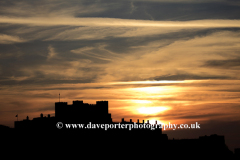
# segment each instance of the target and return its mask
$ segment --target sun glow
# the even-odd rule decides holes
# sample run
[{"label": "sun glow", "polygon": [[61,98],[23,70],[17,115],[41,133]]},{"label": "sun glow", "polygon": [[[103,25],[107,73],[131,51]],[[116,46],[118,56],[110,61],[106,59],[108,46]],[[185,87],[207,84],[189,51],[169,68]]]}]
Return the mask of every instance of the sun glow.
[{"label": "sun glow", "polygon": [[139,113],[144,114],[156,114],[164,111],[170,109],[166,107],[142,107],[137,109]]},{"label": "sun glow", "polygon": [[164,80],[160,81],[136,81],[122,82],[112,82],[108,84],[162,84],[166,83],[164,84],[173,83],[185,83],[194,82],[194,80],[190,80],[178,81]]},{"label": "sun glow", "polygon": [[141,88],[135,88],[131,89],[134,91],[141,92],[147,94],[151,94],[160,93],[168,89],[165,87],[143,87]]},{"label": "sun glow", "polygon": [[132,102],[140,104],[138,103],[142,104],[144,104],[153,103],[151,101],[145,100],[132,100]]}]

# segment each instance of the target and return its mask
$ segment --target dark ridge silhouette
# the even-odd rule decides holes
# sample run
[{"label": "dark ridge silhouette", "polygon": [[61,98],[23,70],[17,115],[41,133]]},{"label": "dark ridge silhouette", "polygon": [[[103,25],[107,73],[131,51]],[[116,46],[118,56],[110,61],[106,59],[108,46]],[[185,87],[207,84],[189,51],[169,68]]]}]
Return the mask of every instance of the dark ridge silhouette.
[{"label": "dark ridge silhouette", "polygon": [[[201,136],[197,139],[193,139],[169,140],[167,135],[162,133],[162,128],[159,127],[154,129],[144,128],[144,124],[149,124],[149,120],[147,123],[136,121],[138,122],[126,121],[123,118],[120,124],[126,126],[123,128],[113,128],[114,125],[119,125],[119,123],[112,121],[111,115],[108,111],[108,101],[98,101],[94,104],[83,103],[83,101],[73,101],[73,105],[68,105],[67,102],[55,102],[55,117],[51,117],[50,115],[44,116],[41,113],[40,117],[30,120],[28,116],[23,121],[15,121],[13,130],[1,127],[8,131],[6,135],[12,137],[7,139],[7,144],[10,146],[16,143],[31,145],[42,142],[49,144],[51,141],[51,145],[45,145],[45,149],[51,150],[53,146],[56,149],[61,150],[64,145],[65,152],[70,152],[74,151],[84,153],[86,150],[97,151],[96,153],[100,153],[104,152],[118,154],[111,159],[122,158],[126,158],[126,153],[121,153],[119,156],[119,151],[124,151],[128,153],[130,157],[139,158],[154,158],[158,155],[165,155],[170,158],[199,159],[239,159],[240,151],[238,147],[234,153],[229,150],[225,143],[224,136],[214,134],[209,136]],[[138,125],[139,128],[129,128],[131,125]],[[100,127],[104,124],[108,124],[110,128]],[[80,128],[80,124],[84,124],[84,128]],[[87,129],[90,125],[93,129]]]},{"label": "dark ridge silhouette", "polygon": [[234,155],[235,159],[240,159],[240,148],[235,148],[234,151]]},{"label": "dark ridge silhouette", "polygon": [[8,131],[12,129],[12,128],[9,127],[4,125],[0,125],[0,130],[3,131]]}]

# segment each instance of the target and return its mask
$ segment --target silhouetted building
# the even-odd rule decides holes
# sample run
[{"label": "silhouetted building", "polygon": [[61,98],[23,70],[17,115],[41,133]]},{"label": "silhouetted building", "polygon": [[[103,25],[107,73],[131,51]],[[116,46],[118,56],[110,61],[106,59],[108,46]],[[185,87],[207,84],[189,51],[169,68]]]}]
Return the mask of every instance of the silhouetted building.
[{"label": "silhouetted building", "polygon": [[[112,122],[111,114],[108,111],[108,101],[98,101],[94,104],[83,103],[83,101],[73,101],[73,105],[68,105],[67,102],[55,102],[55,117],[45,116],[41,112],[40,117],[29,120],[28,116],[22,121],[15,121],[15,129],[19,131],[25,130],[29,131],[28,133],[12,135],[17,139],[23,139],[23,143],[31,130],[38,130],[35,135],[43,140],[47,137],[48,140],[54,140],[54,144],[57,146],[61,146],[62,144],[69,143],[68,148],[74,141],[74,144],[80,144],[83,146],[93,143],[98,142],[95,144],[106,144],[108,146],[117,150],[123,150],[122,146],[126,146],[126,144],[131,144],[131,147],[124,150],[139,151],[139,146],[143,146],[148,148],[146,153],[155,154],[159,151],[165,155],[169,156],[173,159],[178,158],[204,159],[228,159],[239,158],[240,149],[235,149],[235,155],[230,151],[225,144],[224,136],[215,135],[205,136],[201,136],[197,139],[193,139],[169,140],[167,135],[162,133],[162,128],[155,126],[151,128],[144,128],[144,125],[149,124],[149,119],[145,124],[143,119],[141,124],[138,119],[136,124],[130,118],[130,121],[125,121],[123,117],[120,123]],[[92,125],[93,129],[80,128],[79,124]],[[110,126],[106,131],[104,128],[98,127],[102,124],[107,124]],[[112,128],[112,126],[120,124],[127,127],[121,128]],[[66,128],[65,124],[69,124],[70,128]],[[157,121],[156,123],[150,125],[157,125]],[[83,142],[86,138],[86,143]],[[22,138],[24,135],[25,139]]]},{"label": "silhouetted building", "polygon": [[53,129],[53,126],[56,126],[56,121],[55,117],[50,117],[50,115],[47,116],[49,117],[43,117],[43,115],[41,112],[40,117],[36,118],[33,118],[33,120],[29,120],[29,119],[28,115],[23,121],[15,121],[15,129],[19,129],[30,130],[35,129],[40,130]]},{"label": "silhouetted building", "polygon": [[103,124],[112,123],[111,113],[110,115],[108,112],[108,101],[97,101],[96,104],[93,104],[83,103],[83,101],[73,101],[73,103],[72,105],[68,105],[67,102],[56,102],[55,105],[55,115],[56,119],[62,122],[67,123],[78,123],[85,124],[90,122],[95,123]]},{"label": "silhouetted building", "polygon": [[[108,101],[98,101],[94,104],[83,103],[83,101],[73,101],[73,105],[68,105],[67,102],[56,102],[55,105],[55,117],[50,117],[50,115],[43,117],[42,113],[41,112],[40,117],[36,118],[32,118],[34,119],[30,121],[28,115],[27,118],[22,121],[15,121],[15,128],[18,129],[57,129],[56,125],[58,122],[62,122],[62,124],[89,124],[90,122],[93,124],[119,124],[117,123],[112,121],[111,115],[108,111]],[[130,130],[128,125],[125,125],[128,127],[124,128],[110,128],[107,130],[113,130],[113,131],[117,130],[124,131],[129,131],[131,130],[133,132],[137,130],[141,130],[147,132],[153,132],[157,133],[161,135],[162,133],[162,128],[157,128],[153,130],[149,128],[144,128],[144,119],[142,123],[137,122],[137,123],[132,122],[132,118],[129,122],[124,121],[123,117],[121,124],[130,124],[134,125],[135,128],[132,127]],[[64,125],[62,129],[66,129]],[[105,131],[105,129],[100,129]],[[67,129],[71,129],[71,127]],[[166,134],[165,137],[167,137]],[[148,123],[149,125],[149,120]],[[137,127],[140,126],[139,128]]]}]

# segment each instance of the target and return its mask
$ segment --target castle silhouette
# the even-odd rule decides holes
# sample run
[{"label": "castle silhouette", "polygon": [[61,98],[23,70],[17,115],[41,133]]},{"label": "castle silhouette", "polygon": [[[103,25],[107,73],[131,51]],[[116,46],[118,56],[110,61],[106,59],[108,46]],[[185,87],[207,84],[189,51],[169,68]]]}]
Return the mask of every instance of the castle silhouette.
[{"label": "castle silhouette", "polygon": [[[105,144],[109,146],[113,146],[117,149],[123,149],[119,146],[127,146],[129,150],[136,151],[133,147],[144,146],[149,146],[158,145],[151,150],[156,152],[160,151],[163,153],[171,155],[171,158],[178,158],[183,157],[186,159],[191,158],[195,159],[196,155],[200,159],[208,157],[207,159],[238,159],[240,156],[240,152],[237,148],[234,155],[226,146],[224,136],[214,134],[209,136],[201,136],[197,139],[181,139],[177,140],[175,139],[169,140],[167,135],[162,133],[162,128],[155,128],[154,130],[138,128],[140,129],[132,128],[130,131],[129,128],[114,129],[112,128],[107,130],[99,128],[94,129],[76,128],[66,128],[65,124],[82,124],[86,125],[90,123],[93,124],[118,124],[112,121],[111,115],[108,111],[108,101],[98,101],[94,104],[83,103],[83,101],[73,101],[73,105],[68,105],[67,102],[55,102],[55,117],[40,115],[40,117],[29,120],[29,117],[21,121],[15,121],[14,128],[18,134],[15,134],[16,139],[21,139],[23,134],[26,138],[30,134],[37,134],[40,138],[44,136],[43,141],[47,136],[49,140],[54,140],[56,146],[61,145],[63,142],[71,146],[73,142],[69,142],[70,139],[77,143],[87,146],[92,143]],[[119,124],[134,124],[131,120],[128,122],[123,119]],[[144,124],[144,120],[140,123],[138,119],[136,124],[140,124]],[[58,126],[60,121],[61,127]],[[61,138],[61,142],[57,141]],[[131,147],[128,146],[130,142]],[[77,148],[70,148],[74,150]],[[184,156],[183,153],[188,154]],[[147,121],[148,125],[149,121]]]},{"label": "castle silhouette", "polygon": [[[49,113],[47,117],[40,113],[40,117],[29,120],[28,115],[25,120],[19,121],[15,121],[14,125],[16,130],[34,130],[38,131],[47,130],[65,130],[70,131],[74,130],[74,132],[103,132],[107,133],[112,132],[134,134],[132,133],[144,134],[149,133],[154,134],[158,134],[160,140],[168,140],[167,134],[162,134],[162,128],[159,127],[153,130],[141,128],[133,128],[129,129],[129,125],[124,128],[114,128],[102,129],[101,127],[93,129],[79,128],[75,125],[75,127],[70,125],[68,129],[64,124],[83,124],[86,125],[90,123],[93,124],[118,124],[117,122],[113,122],[110,113],[108,113],[108,101],[98,101],[94,104],[83,103],[83,101],[78,101],[73,101],[73,105],[68,105],[67,102],[55,102],[55,117],[51,117]],[[132,119],[128,122],[123,119],[119,124],[144,124],[144,120],[140,123],[138,119],[137,123],[132,122]],[[61,127],[56,126],[60,121]],[[147,124],[150,124],[148,119]]]}]

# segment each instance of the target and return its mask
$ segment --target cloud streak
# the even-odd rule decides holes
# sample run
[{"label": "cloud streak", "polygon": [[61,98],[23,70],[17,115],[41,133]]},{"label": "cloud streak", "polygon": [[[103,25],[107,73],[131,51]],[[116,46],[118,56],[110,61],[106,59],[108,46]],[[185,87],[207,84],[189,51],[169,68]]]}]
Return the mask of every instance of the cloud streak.
[{"label": "cloud streak", "polygon": [[161,21],[139,20],[126,19],[110,18],[84,18],[62,17],[51,18],[39,17],[16,18],[10,17],[2,17],[4,16],[0,17],[0,23],[21,24],[31,25],[36,26],[56,26],[60,25],[73,26],[91,26],[112,27],[169,27],[190,28],[221,28],[236,27],[240,27],[240,20],[218,20],[214,19],[210,20],[204,20],[182,21]]},{"label": "cloud streak", "polygon": [[26,40],[22,39],[17,36],[13,36],[4,34],[0,34],[0,44],[8,44],[19,43],[26,42]]}]

